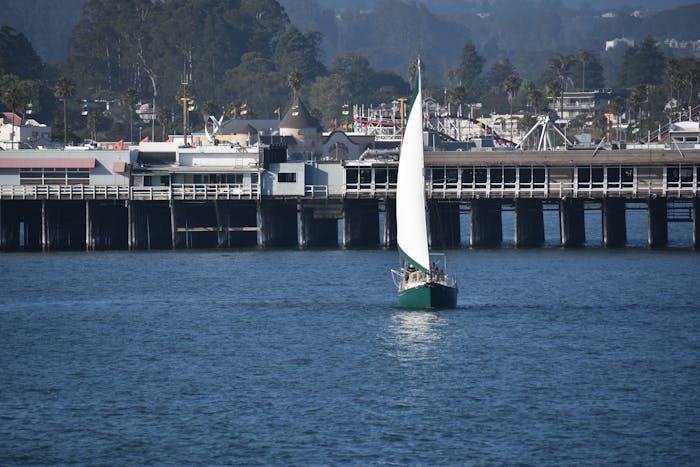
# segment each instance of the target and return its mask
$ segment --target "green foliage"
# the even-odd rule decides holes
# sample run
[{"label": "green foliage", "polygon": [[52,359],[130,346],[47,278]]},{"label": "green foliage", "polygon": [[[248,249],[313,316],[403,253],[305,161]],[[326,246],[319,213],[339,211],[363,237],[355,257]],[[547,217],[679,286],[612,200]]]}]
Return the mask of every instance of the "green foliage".
[{"label": "green foliage", "polygon": [[658,84],[662,82],[666,60],[663,53],[660,50],[657,41],[651,37],[647,37],[640,45],[628,48],[624,54],[618,77],[620,86],[625,87],[632,87],[641,84]]},{"label": "green foliage", "polygon": [[[120,103],[93,122],[98,133],[124,137],[123,132],[134,133],[133,110],[139,99],[144,102],[155,100],[161,134],[168,134],[182,110],[175,99],[185,79],[196,93],[200,114],[206,107],[228,109],[242,105],[264,118],[290,100],[289,84],[308,99],[311,108],[323,122],[342,121],[342,104],[378,104],[411,95],[405,72],[419,54],[422,58],[425,95],[445,96],[453,105],[483,102],[485,111],[526,110],[539,113],[547,109],[550,94],[553,107],[561,107],[562,92],[598,89],[619,79],[621,86],[634,88],[627,106],[648,123],[666,118],[659,109],[672,97],[683,106],[696,104],[700,82],[698,60],[680,57],[667,61],[657,43],[650,37],[630,49],[597,54],[593,52],[606,38],[617,37],[620,30],[637,41],[645,27],[659,37],[673,37],[649,26],[651,20],[619,16],[609,21],[566,8],[533,8],[534,2],[525,0],[505,10],[503,2],[481,2],[482,17],[469,12],[449,18],[438,14],[424,2],[389,0],[374,1],[370,10],[351,8],[336,10],[320,7],[317,0],[280,0],[294,20],[292,26],[287,12],[274,0],[68,0],[67,5],[85,1],[85,10],[71,37],[69,60],[57,66],[42,64],[25,36],[3,26],[0,30],[0,97],[4,96],[11,80],[2,76],[11,71],[20,80],[35,79],[31,102],[48,112],[62,103],[65,117],[58,123],[71,123],[78,133],[89,134],[88,119],[79,117],[69,98],[115,100]],[[56,101],[51,87],[61,76],[69,77],[74,83],[69,94]],[[636,85],[646,85],[646,101],[641,102],[642,88]],[[332,58],[327,68],[322,61],[323,53]],[[547,34],[532,34],[531,24]]]},{"label": "green foliage", "polygon": [[273,56],[273,60],[276,68],[281,73],[288,74],[295,71],[300,73],[305,80],[312,81],[315,77],[324,73],[325,69],[319,58],[320,54],[320,43],[322,38],[319,32],[313,31],[302,33],[293,26],[282,33],[276,45]]},{"label": "green foliage", "polygon": [[75,93],[76,86],[74,81],[70,77],[62,76],[57,82],[54,87],[54,95],[58,98],[62,100],[63,106],[63,116],[64,138],[64,144],[67,144],[68,138],[67,100],[72,97]]},{"label": "green foliage", "polygon": [[378,103],[387,101],[386,97],[391,94],[398,97],[409,92],[410,88],[407,82],[397,75],[390,72],[377,72],[372,69],[367,58],[359,54],[350,53],[336,58],[330,68],[330,73],[341,77],[347,84],[347,96],[350,101],[356,103]]},{"label": "green foliage", "polygon": [[603,73],[603,67],[598,56],[594,53],[586,49],[581,49],[576,57],[573,58],[570,64],[570,78],[573,90],[582,91],[603,89],[605,86],[605,81]]},{"label": "green foliage", "polygon": [[222,86],[215,102],[221,103],[223,107],[227,110],[245,103],[259,115],[264,116],[272,116],[275,109],[282,106],[289,98],[286,77],[283,73],[276,70],[273,62],[258,52],[252,52],[243,55],[240,65],[226,71]]},{"label": "green foliage", "polygon": [[695,58],[685,57],[678,59],[671,59],[666,63],[664,71],[664,82],[668,86],[671,97],[675,97],[678,101],[687,106],[692,106],[698,102],[697,95],[697,91],[700,87],[700,61]]},{"label": "green foliage", "polygon": [[481,75],[485,61],[483,57],[479,55],[473,42],[466,42],[461,52],[458,67],[453,71],[451,75],[457,86],[463,89],[466,95],[463,100],[468,100],[474,98],[478,93],[481,85],[480,80]]},{"label": "green foliage", "polygon": [[331,75],[318,77],[314,82],[311,87],[309,98],[309,103],[313,113],[318,117],[324,126],[331,126],[332,121],[339,122],[343,122],[342,106],[350,102],[351,97],[348,91],[349,86],[347,80],[342,76],[338,74],[329,74]]},{"label": "green foliage", "polygon": [[503,88],[507,95],[508,100],[510,107],[510,114],[514,113],[513,112],[513,102],[520,88],[521,84],[521,79],[515,74],[510,74],[503,82]]},{"label": "green foliage", "polygon": [[0,75],[0,100],[8,110],[19,115],[23,118],[31,103],[32,113],[38,111],[41,107],[39,101],[41,86],[41,82],[36,80],[23,80],[14,75]]},{"label": "green foliage", "polygon": [[496,93],[500,92],[506,79],[510,76],[517,76],[517,73],[515,69],[508,58],[502,58],[492,65],[488,72],[487,72],[485,80],[487,85],[492,92]]},{"label": "green foliage", "polygon": [[21,78],[27,78],[32,79],[39,78],[43,71],[43,65],[31,44],[23,34],[19,33],[9,26],[4,25],[0,27],[0,74],[13,74]]}]

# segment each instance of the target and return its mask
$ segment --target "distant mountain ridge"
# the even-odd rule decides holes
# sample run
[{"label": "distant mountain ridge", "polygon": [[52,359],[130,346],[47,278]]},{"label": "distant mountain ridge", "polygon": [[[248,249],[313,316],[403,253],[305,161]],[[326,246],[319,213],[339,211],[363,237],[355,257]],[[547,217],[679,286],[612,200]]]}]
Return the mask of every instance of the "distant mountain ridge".
[{"label": "distant mountain ridge", "polygon": [[[606,10],[613,10],[622,8],[643,9],[655,12],[689,4],[694,2],[687,0],[666,0],[662,2],[654,0],[541,0],[539,2],[543,8],[548,8],[555,4],[560,4],[567,8],[583,10],[587,9]],[[402,0],[408,3],[418,3],[423,4],[430,10],[437,13],[452,13],[462,11],[466,8],[471,9],[507,8],[521,4],[523,0]],[[355,0],[349,4],[346,0],[318,0],[319,5],[324,8],[337,10],[351,8],[356,9],[360,8],[365,9],[373,8],[377,4],[377,0]],[[286,2],[281,0],[282,5]]]},{"label": "distant mountain ridge", "polygon": [[73,28],[80,19],[85,0],[0,0],[0,10],[3,14],[0,18],[0,24],[5,24],[24,34],[31,42],[38,55],[45,61],[52,62],[61,61],[66,58],[68,51],[68,39]]},{"label": "distant mountain ridge", "polygon": [[[637,0],[579,2],[556,0],[494,0],[490,1],[454,0],[427,2],[404,0],[355,1],[349,9],[348,3],[334,0],[280,0],[295,25],[303,30],[320,30],[324,35],[324,48],[327,60],[351,50],[366,55],[375,69],[386,69],[403,75],[411,56],[421,51],[426,65],[428,78],[444,79],[448,64],[455,63],[466,40],[473,42],[481,55],[487,59],[486,67],[502,58],[508,58],[524,78],[531,79],[540,72],[547,58],[555,53],[577,53],[582,47],[602,55],[607,40],[625,36],[640,42],[647,34],[659,39],[700,40],[696,19],[700,17],[700,3],[683,1],[656,2]],[[438,9],[458,8],[448,15],[437,13]],[[623,4],[638,4],[638,7],[613,8]],[[407,40],[409,30],[415,35]],[[597,10],[593,5],[606,5]],[[674,8],[678,3],[687,5]]]},{"label": "distant mountain ridge", "polygon": [[[572,53],[583,47],[602,53],[606,40],[624,36],[639,40],[649,34],[659,39],[698,40],[697,20],[700,16],[700,3],[683,0],[562,0],[367,0],[277,0],[285,8],[293,24],[302,30],[320,30],[324,35],[325,60],[329,62],[336,56],[352,50],[366,55],[374,67],[405,74],[406,63],[417,53],[423,52],[432,72],[444,74],[449,63],[454,63],[465,40],[474,42],[480,53],[491,62],[508,56],[524,76],[541,65],[542,56],[556,52]],[[49,62],[61,61],[67,57],[69,34],[80,19],[85,0],[0,0],[1,24],[7,24],[26,35],[42,59]],[[410,39],[406,36],[408,27],[418,35]],[[638,8],[641,17],[630,16]],[[604,12],[614,13],[608,18],[601,17]]]}]

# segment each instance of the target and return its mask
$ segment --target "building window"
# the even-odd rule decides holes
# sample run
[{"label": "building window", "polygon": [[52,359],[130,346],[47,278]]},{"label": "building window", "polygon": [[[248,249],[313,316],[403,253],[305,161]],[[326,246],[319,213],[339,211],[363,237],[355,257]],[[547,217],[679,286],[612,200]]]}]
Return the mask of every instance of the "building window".
[{"label": "building window", "polygon": [[283,183],[295,183],[296,181],[296,173],[279,173],[278,180],[278,182]]},{"label": "building window", "polygon": [[360,171],[360,183],[363,185],[370,185],[372,182],[372,172],[371,168],[361,168]]},{"label": "building window", "polygon": [[243,182],[243,174],[224,174],[223,177],[222,183],[233,184],[242,184]]},{"label": "building window", "polygon": [[394,168],[390,168],[388,173],[389,179],[389,183],[394,184],[396,184],[397,180],[398,169]]},{"label": "building window", "polygon": [[689,188],[693,187],[694,177],[694,167],[690,166],[677,166],[675,167],[669,167],[666,169],[667,173],[667,188]]},{"label": "building window", "polygon": [[379,168],[375,169],[375,183],[379,185],[385,185],[387,182],[387,169],[385,168]]},{"label": "building window", "polygon": [[488,176],[488,169],[484,167],[470,167],[462,170],[462,189],[485,189]]},{"label": "building window", "polygon": [[614,189],[633,188],[634,174],[634,169],[630,167],[607,167],[607,188]]},{"label": "building window", "polygon": [[31,169],[20,169],[20,185],[72,185],[89,184],[89,169],[73,168],[35,168]]},{"label": "building window", "polygon": [[[580,189],[589,189],[597,187],[598,181],[600,184],[600,188],[602,188],[603,177],[603,173],[602,168],[581,167],[577,169],[577,187]],[[595,171],[596,186],[592,183],[593,177],[592,171]]]},{"label": "building window", "polygon": [[351,186],[356,189],[357,189],[358,177],[359,174],[358,169],[354,168],[350,168],[346,169],[346,185]]}]

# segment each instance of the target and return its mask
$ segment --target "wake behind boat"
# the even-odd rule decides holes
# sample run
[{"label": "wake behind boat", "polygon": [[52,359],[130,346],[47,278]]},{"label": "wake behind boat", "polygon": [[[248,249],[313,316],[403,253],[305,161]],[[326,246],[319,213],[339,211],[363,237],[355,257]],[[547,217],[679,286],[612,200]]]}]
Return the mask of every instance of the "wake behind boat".
[{"label": "wake behind boat", "polygon": [[411,106],[401,145],[397,183],[396,202],[397,240],[401,263],[401,270],[392,270],[394,282],[398,290],[400,306],[415,308],[455,308],[458,290],[456,280],[448,276],[446,269],[446,255],[430,255],[428,245],[426,213],[424,169],[422,96],[420,69],[419,61]]}]

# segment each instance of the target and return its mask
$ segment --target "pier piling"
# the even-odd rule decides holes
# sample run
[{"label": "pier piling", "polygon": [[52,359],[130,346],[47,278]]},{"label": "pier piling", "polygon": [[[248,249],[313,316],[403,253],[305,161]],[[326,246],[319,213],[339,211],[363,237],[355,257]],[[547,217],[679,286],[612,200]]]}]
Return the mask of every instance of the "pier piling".
[{"label": "pier piling", "polygon": [[503,236],[502,229],[501,201],[494,199],[476,199],[471,202],[470,241],[471,247],[491,247],[501,245]]},{"label": "pier piling", "polygon": [[515,247],[533,247],[542,245],[545,239],[543,209],[543,205],[540,199],[519,198],[515,200],[514,227],[515,231],[514,236]]},{"label": "pier piling", "polygon": [[287,247],[297,245],[298,240],[297,209],[297,204],[295,200],[290,201],[284,200],[279,201],[267,200],[260,202],[259,210],[261,233],[260,247]]},{"label": "pier piling", "polygon": [[666,198],[650,198],[648,201],[648,244],[650,248],[661,248],[666,246],[668,241],[668,223],[667,202]]},{"label": "pier piling", "polygon": [[328,208],[318,205],[306,205],[300,202],[299,211],[299,245],[303,248],[326,247],[338,247],[338,215],[340,208],[336,209]]},{"label": "pier piling", "polygon": [[377,200],[355,199],[345,200],[343,210],[343,247],[347,248],[362,247],[376,247],[379,243],[379,209]]},{"label": "pier piling", "polygon": [[443,202],[435,200],[431,200],[428,204],[429,220],[429,243],[431,247],[441,249],[449,249],[459,247],[460,241],[460,211],[458,202]]},{"label": "pier piling", "polygon": [[384,248],[396,248],[397,242],[396,206],[396,202],[395,198],[386,198],[384,202],[384,220],[383,243]]},{"label": "pier piling", "polygon": [[602,203],[602,215],[603,243],[606,248],[614,248],[623,247],[626,243],[627,238],[626,227],[626,222],[625,199],[621,198],[615,198],[605,197]]},{"label": "pier piling", "polygon": [[566,198],[559,201],[560,229],[561,245],[566,248],[571,247],[581,247],[585,242],[585,218],[584,199]]},{"label": "pier piling", "polygon": [[693,201],[692,217],[693,219],[693,249],[700,249],[700,198],[694,198]]}]

